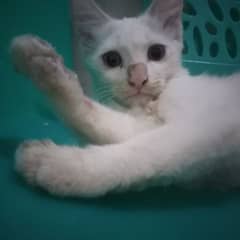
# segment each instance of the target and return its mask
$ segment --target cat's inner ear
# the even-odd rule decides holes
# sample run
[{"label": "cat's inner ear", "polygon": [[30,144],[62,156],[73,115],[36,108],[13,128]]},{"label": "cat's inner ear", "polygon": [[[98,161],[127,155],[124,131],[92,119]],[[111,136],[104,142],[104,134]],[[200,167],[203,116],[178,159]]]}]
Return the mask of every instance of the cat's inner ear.
[{"label": "cat's inner ear", "polygon": [[78,37],[83,45],[84,47],[91,48],[93,47],[96,41],[96,34],[99,29],[106,24],[111,20],[111,17],[106,14],[93,0],[71,0],[72,20],[74,35]]},{"label": "cat's inner ear", "polygon": [[153,0],[152,4],[150,6],[145,15],[150,16],[151,19],[156,20],[159,25],[164,30],[169,34],[176,40],[181,40],[182,34],[182,20],[181,18],[183,6],[183,0]]}]

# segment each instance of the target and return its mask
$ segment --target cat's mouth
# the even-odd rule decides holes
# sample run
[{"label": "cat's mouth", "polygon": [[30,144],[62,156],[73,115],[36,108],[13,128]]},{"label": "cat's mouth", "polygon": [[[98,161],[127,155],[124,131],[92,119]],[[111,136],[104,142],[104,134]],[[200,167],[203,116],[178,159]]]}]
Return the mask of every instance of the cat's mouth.
[{"label": "cat's mouth", "polygon": [[153,101],[157,100],[162,93],[163,93],[167,86],[170,79],[168,79],[164,81],[157,80],[150,84],[139,89],[129,89],[128,93],[125,96],[125,98],[128,102],[128,100],[132,101],[132,100],[136,101],[138,100],[145,99],[145,101]]},{"label": "cat's mouth", "polygon": [[159,98],[160,94],[161,93],[155,94],[156,93],[140,92],[136,92],[124,96],[118,97],[115,96],[114,98],[116,102],[123,106],[128,107],[136,106],[137,105],[141,106],[145,106],[146,104],[150,102],[155,101]]},{"label": "cat's mouth", "polygon": [[152,100],[156,100],[159,96],[159,94],[155,94],[149,93],[138,91],[138,92],[131,94],[127,96],[126,95],[126,100],[134,98],[145,97],[143,98],[148,98]]},{"label": "cat's mouth", "polygon": [[159,85],[155,86],[154,87],[154,88],[150,86],[149,88],[136,89],[133,91],[129,91],[127,95],[126,93],[125,99],[127,100],[138,99],[143,98],[151,101],[154,100],[154,101],[158,99],[158,98],[162,92],[164,88],[161,85],[161,88]]},{"label": "cat's mouth", "polygon": [[113,94],[113,97],[115,101],[121,105],[128,107],[134,106],[137,105],[144,105],[150,102],[158,100],[158,99],[164,90],[166,86],[161,83],[161,81],[155,81],[155,83],[147,85],[140,89],[127,88],[125,91],[115,91],[115,94]]}]

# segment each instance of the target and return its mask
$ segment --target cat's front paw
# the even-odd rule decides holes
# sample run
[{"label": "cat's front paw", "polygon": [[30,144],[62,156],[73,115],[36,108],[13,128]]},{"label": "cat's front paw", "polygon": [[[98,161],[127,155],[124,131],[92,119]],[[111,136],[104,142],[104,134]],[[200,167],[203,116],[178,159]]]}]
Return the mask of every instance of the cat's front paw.
[{"label": "cat's front paw", "polygon": [[[51,141],[47,140],[48,141],[27,141],[20,145],[16,152],[16,160],[15,169],[29,184],[40,187],[55,195],[65,196],[74,194],[78,193],[79,179],[83,174],[82,160],[81,153],[81,149],[77,148],[73,148],[73,151],[69,151],[67,147],[63,146],[59,146],[55,144]],[[75,151],[78,153],[76,157]]]},{"label": "cat's front paw", "polygon": [[32,72],[32,78],[41,89],[51,94],[62,96],[68,96],[73,91],[77,91],[83,94],[83,93],[76,74],[64,66],[63,62],[51,57],[43,56],[33,57],[31,66]]},{"label": "cat's front paw", "polygon": [[65,67],[62,58],[49,43],[35,36],[29,35],[23,35],[14,39],[11,46],[11,55],[13,63],[17,71],[29,77],[43,90],[49,92],[53,92],[62,94],[66,88],[69,89],[81,89],[77,76],[75,73]]},{"label": "cat's front paw", "polygon": [[45,141],[26,141],[19,146],[16,152],[16,160],[15,167],[16,171],[22,175],[27,181],[29,183],[33,185],[37,185],[37,179],[41,168],[44,167],[46,161],[49,161],[50,155],[54,156],[54,151],[56,146],[52,141],[48,140],[43,140]]},{"label": "cat's front paw", "polygon": [[26,75],[31,76],[32,70],[32,60],[36,57],[49,57],[53,59],[55,59],[55,61],[62,61],[62,57],[58,55],[53,47],[47,42],[43,40],[36,36],[30,35],[23,35],[18,37],[17,37],[12,41],[11,46],[11,57],[14,65],[17,71]]}]

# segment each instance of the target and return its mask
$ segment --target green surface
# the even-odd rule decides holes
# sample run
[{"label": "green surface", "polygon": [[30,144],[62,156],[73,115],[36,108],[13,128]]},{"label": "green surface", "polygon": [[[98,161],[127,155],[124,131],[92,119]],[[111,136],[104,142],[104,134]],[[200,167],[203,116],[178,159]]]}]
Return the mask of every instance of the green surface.
[{"label": "green surface", "polygon": [[[71,56],[68,5],[66,0],[44,0],[40,1],[32,0],[11,0],[0,2],[0,124],[0,240],[49,240],[55,239],[60,240],[111,239],[162,239],[166,240],[185,239],[193,240],[212,239],[240,239],[240,192],[215,193],[211,192],[195,192],[172,189],[153,189],[140,193],[131,193],[108,196],[102,199],[90,200],[79,200],[55,198],[37,189],[33,189],[24,183],[13,171],[14,152],[18,144],[24,139],[32,138],[36,139],[43,138],[50,138],[59,143],[71,144],[78,141],[72,132],[66,128],[53,111],[51,107],[42,94],[27,79],[15,74],[9,61],[8,50],[9,42],[14,36],[25,33],[33,33],[39,35],[54,44],[66,60],[67,65],[71,65]],[[228,67],[193,63],[189,65],[194,72],[205,71],[229,72]],[[234,59],[234,67],[231,67],[231,71],[238,68],[239,56]]]}]

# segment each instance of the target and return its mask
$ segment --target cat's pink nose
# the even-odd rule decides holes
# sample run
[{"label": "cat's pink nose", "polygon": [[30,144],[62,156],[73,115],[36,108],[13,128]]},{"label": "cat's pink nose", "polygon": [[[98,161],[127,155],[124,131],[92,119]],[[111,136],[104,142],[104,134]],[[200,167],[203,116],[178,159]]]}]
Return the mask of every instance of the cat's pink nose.
[{"label": "cat's pink nose", "polygon": [[148,80],[148,76],[147,67],[144,63],[136,63],[138,64],[133,64],[129,65],[128,70],[128,83],[130,86],[135,88],[139,90],[146,84],[147,84]]}]

